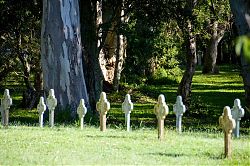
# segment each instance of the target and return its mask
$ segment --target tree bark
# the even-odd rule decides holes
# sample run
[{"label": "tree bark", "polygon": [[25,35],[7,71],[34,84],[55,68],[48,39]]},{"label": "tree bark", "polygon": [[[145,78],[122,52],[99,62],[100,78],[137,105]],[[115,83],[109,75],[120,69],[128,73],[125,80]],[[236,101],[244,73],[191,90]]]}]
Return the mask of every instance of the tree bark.
[{"label": "tree bark", "polygon": [[191,88],[193,75],[195,74],[195,69],[197,61],[196,52],[196,43],[195,36],[192,31],[193,31],[193,29],[191,21],[187,20],[187,32],[186,32],[188,35],[186,41],[187,48],[186,61],[187,59],[186,69],[183,76],[181,81],[179,85],[177,93],[182,96],[183,100],[183,102],[188,110],[190,103]]},{"label": "tree bark", "polygon": [[82,51],[80,31],[80,22],[79,7],[78,0],[52,0],[43,0],[43,17],[42,21],[41,44],[41,61],[43,74],[44,86],[45,91],[48,92],[50,88],[55,90],[55,95],[58,101],[58,105],[64,109],[69,106],[71,111],[71,115],[74,116],[76,115],[76,110],[77,106],[82,98],[83,98],[88,106],[88,99],[84,76],[83,72],[82,57]]},{"label": "tree bark", "polygon": [[[235,19],[235,22],[237,29],[239,35],[248,35],[250,31],[250,2],[246,0],[230,0],[230,3],[231,9]],[[241,54],[242,76],[244,84],[245,93],[246,107],[248,108],[248,112],[250,108],[250,64],[245,58],[243,55],[244,54]]]},{"label": "tree bark", "polygon": [[83,0],[85,1],[80,1],[81,15],[81,22],[82,38],[84,53],[84,63],[85,69],[86,81],[89,97],[90,106],[93,114],[97,114],[96,109],[96,103],[98,100],[102,91],[103,83],[103,76],[102,71],[100,67],[99,56],[98,44],[99,36],[98,37],[99,31],[99,25],[101,20],[98,21],[97,18],[99,18],[100,20],[102,10],[96,11],[102,6],[98,6],[96,5],[101,5],[99,1],[93,0]]},{"label": "tree bark", "polygon": [[[120,81],[121,77],[121,73],[123,69],[123,65],[126,57],[126,51],[127,41],[126,37],[118,32],[117,47],[116,58],[114,74],[113,85],[113,89],[116,91],[120,90],[119,89]],[[120,23],[128,22],[127,21],[128,19],[124,17],[125,12],[124,11],[124,0],[122,2],[120,13],[121,18],[119,22]]]},{"label": "tree bark", "polygon": [[205,56],[204,57],[204,64],[203,71],[201,71],[205,74],[210,73],[219,73],[219,70],[216,65],[217,58],[218,52],[218,45],[222,38],[223,38],[224,34],[224,29],[220,30],[218,28],[218,22],[216,21],[214,21],[212,27],[212,36],[210,40],[209,41]]}]

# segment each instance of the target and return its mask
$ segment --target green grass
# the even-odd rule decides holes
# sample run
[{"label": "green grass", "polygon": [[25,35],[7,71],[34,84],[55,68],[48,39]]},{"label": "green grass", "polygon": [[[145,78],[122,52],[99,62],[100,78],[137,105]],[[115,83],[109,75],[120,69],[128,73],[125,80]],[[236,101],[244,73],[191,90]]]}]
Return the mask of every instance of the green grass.
[{"label": "green grass", "polygon": [[120,129],[109,129],[105,132],[101,132],[98,128],[88,126],[82,130],[74,126],[59,126],[52,129],[47,127],[43,128],[36,127],[18,126],[13,125],[6,129],[0,128],[0,165],[59,165],[63,164],[68,165],[115,165],[195,165],[250,165],[250,139],[249,135],[242,135],[240,139],[234,139],[232,145],[233,148],[232,159],[224,159],[224,154],[223,134],[220,132],[215,133],[211,132],[184,132],[180,135],[173,130],[165,129],[165,138],[162,142],[157,139],[157,130],[154,128],[141,128],[128,133],[124,130]]},{"label": "green grass", "polygon": [[[234,101],[238,97],[241,101],[243,109],[245,104],[244,97],[244,92],[242,78],[239,74],[239,70],[234,66],[220,66],[220,74],[208,75],[203,75],[199,67],[193,77],[191,103],[188,113],[185,113],[183,119],[183,124],[187,129],[202,130],[207,130],[207,128],[216,128],[218,125],[218,118],[222,113],[225,106],[233,107]],[[164,94],[170,111],[166,118],[166,124],[171,126],[175,125],[175,116],[173,112],[173,104],[175,103],[178,84],[173,83],[166,85],[143,85],[135,87],[129,87],[121,92],[109,94],[107,99],[111,101],[111,110],[109,113],[110,123],[120,123],[120,121],[123,117],[121,110],[121,104],[123,101],[127,90],[131,92],[131,99],[134,103],[135,107],[131,116],[132,120],[132,124],[139,126],[142,125],[147,126],[151,126],[156,123],[153,111],[154,104],[156,103],[159,94]],[[250,133],[249,127],[250,125],[249,112],[245,111],[249,118],[244,117],[241,121],[241,128],[242,132]]]},{"label": "green grass", "polygon": [[[24,86],[8,81],[0,86],[1,93],[5,88],[9,88],[14,104],[11,108],[10,113],[10,127],[6,129],[0,126],[0,165],[62,165],[60,164],[75,165],[81,164],[90,165],[171,165],[250,165],[250,120],[246,118],[241,119],[240,139],[233,139],[233,154],[232,159],[224,159],[223,154],[224,145],[223,140],[223,135],[218,126],[218,119],[225,105],[232,107],[235,98],[241,99],[244,108],[244,93],[242,79],[239,75],[239,71],[231,66],[222,66],[220,74],[214,75],[203,75],[198,68],[193,79],[191,105],[188,113],[184,114],[182,123],[184,132],[180,135],[175,132],[175,116],[173,112],[173,104],[175,103],[178,84],[174,83],[166,85],[143,85],[135,86],[127,85],[118,93],[108,93],[108,99],[111,103],[111,109],[107,115],[107,126],[108,130],[101,133],[97,127],[99,122],[88,116],[85,119],[87,126],[84,130],[79,130],[79,121],[73,120],[70,124],[56,121],[56,127],[52,129],[47,126],[47,119],[45,119],[45,128],[38,128],[38,114],[36,109],[31,110],[27,110],[20,107]],[[165,120],[165,140],[161,141],[157,140],[156,118],[153,112],[153,107],[157,100],[159,94],[164,94],[170,111]],[[131,94],[131,98],[134,104],[134,109],[131,114],[131,118],[132,132],[126,133],[124,125],[124,115],[121,109],[121,103],[123,102],[125,95],[129,90]]]}]

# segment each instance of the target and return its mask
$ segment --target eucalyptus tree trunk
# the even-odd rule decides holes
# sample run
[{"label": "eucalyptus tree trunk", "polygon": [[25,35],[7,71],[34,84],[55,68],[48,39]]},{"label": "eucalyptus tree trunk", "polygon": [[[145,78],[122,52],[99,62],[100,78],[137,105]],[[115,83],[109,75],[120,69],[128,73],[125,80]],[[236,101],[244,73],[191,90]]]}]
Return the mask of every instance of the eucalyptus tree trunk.
[{"label": "eucalyptus tree trunk", "polygon": [[90,106],[93,114],[97,114],[96,109],[96,103],[98,100],[102,91],[103,83],[103,74],[100,66],[99,57],[99,51],[98,47],[100,44],[100,40],[99,31],[101,31],[100,26],[102,14],[101,7],[101,1],[93,0],[83,0],[85,1],[80,1],[81,15],[81,26],[82,38],[84,53],[84,64],[86,79],[86,81],[89,97]]},{"label": "eucalyptus tree trunk", "polygon": [[212,30],[212,35],[209,41],[208,45],[204,58],[204,62],[203,73],[218,73],[219,71],[219,70],[216,65],[216,63],[218,52],[218,45],[222,38],[223,38],[224,34],[224,29],[219,30],[218,27],[218,22],[216,21],[214,21],[212,27],[211,32]]},{"label": "eucalyptus tree trunk", "polygon": [[[250,1],[244,0],[230,0],[230,3],[231,9],[235,19],[235,23],[237,27],[238,34],[241,35],[249,35],[250,31]],[[242,53],[241,56],[242,74],[244,85],[245,93],[246,105],[249,112],[250,106],[250,64],[245,58]]]},{"label": "eucalyptus tree trunk", "polygon": [[81,100],[79,99],[84,99],[88,106],[88,99],[84,76],[83,72],[82,57],[82,51],[80,31],[80,22],[79,7],[78,0],[43,0],[43,18],[42,22],[41,43],[41,61],[43,74],[44,86],[45,91],[47,92],[51,89],[54,89],[58,104],[63,109],[70,107],[72,112],[71,115],[75,116],[77,106]]},{"label": "eucalyptus tree trunk", "polygon": [[192,82],[193,76],[195,73],[195,69],[197,61],[196,48],[196,43],[195,36],[193,33],[193,26],[190,20],[187,20],[187,29],[186,33],[188,34],[186,38],[186,42],[187,50],[186,59],[187,63],[186,65],[186,69],[183,76],[178,88],[178,95],[181,95],[184,103],[187,108],[187,110],[190,104],[190,99]]},{"label": "eucalyptus tree trunk", "polygon": [[[120,90],[119,89],[120,82],[122,70],[123,70],[123,66],[126,56],[126,51],[127,41],[126,37],[118,32],[117,43],[116,59],[115,66],[114,74],[113,85],[113,89],[116,91]],[[120,18],[119,23],[124,23],[128,21],[128,18],[124,16],[125,12],[124,5],[124,0],[122,2],[122,3],[120,11],[120,15],[121,19]]]}]

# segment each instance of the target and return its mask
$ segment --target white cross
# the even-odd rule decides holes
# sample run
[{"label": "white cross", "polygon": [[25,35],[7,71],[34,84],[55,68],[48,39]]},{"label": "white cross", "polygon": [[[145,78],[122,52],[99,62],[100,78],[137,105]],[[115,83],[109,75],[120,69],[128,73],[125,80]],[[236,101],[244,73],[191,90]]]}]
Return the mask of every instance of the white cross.
[{"label": "white cross", "polygon": [[55,108],[57,105],[57,99],[55,98],[54,89],[50,89],[48,98],[47,99],[47,103],[49,111],[49,122],[51,127],[55,126],[54,125],[54,112]]},{"label": "white cross", "polygon": [[3,126],[8,126],[9,118],[9,111],[10,107],[12,104],[12,98],[10,97],[9,90],[7,89],[5,89],[3,99],[1,99],[1,113],[2,119],[1,121]]},{"label": "white cross", "polygon": [[162,95],[159,95],[157,104],[155,105],[154,109],[154,113],[156,114],[158,121],[158,139],[162,140],[164,136],[164,120],[169,111],[168,106],[166,104],[164,95],[160,94]]},{"label": "white cross", "polygon": [[103,91],[100,96],[100,98],[96,105],[97,111],[99,112],[100,116],[100,129],[101,131],[105,131],[106,129],[106,115],[107,113],[110,109],[110,104],[107,100],[105,91],[104,93]]},{"label": "white cross", "polygon": [[79,107],[78,105],[77,111],[80,121],[81,125],[81,129],[83,129],[84,119],[85,114],[87,113],[87,109],[85,105],[84,99],[81,99],[80,102]]},{"label": "white cross", "polygon": [[182,128],[181,124],[183,113],[185,113],[186,109],[186,108],[182,101],[182,97],[181,96],[177,96],[176,102],[173,107],[173,110],[176,115],[176,129],[180,134],[182,130],[180,129]]},{"label": "white cross", "polygon": [[44,102],[44,98],[42,97],[40,97],[39,104],[38,103],[37,108],[39,115],[39,121],[40,127],[43,127],[43,116],[45,109],[46,111],[46,106]]},{"label": "white cross", "polygon": [[123,103],[122,104],[122,109],[125,114],[125,122],[127,126],[127,131],[130,131],[130,114],[133,109],[133,102],[132,104],[130,96],[128,93],[125,97],[125,99]]},{"label": "white cross", "polygon": [[236,123],[236,127],[233,130],[234,136],[237,138],[239,138],[240,121],[241,119],[244,115],[244,110],[241,106],[240,100],[239,99],[235,99],[234,101],[234,105],[232,109],[232,116]]}]

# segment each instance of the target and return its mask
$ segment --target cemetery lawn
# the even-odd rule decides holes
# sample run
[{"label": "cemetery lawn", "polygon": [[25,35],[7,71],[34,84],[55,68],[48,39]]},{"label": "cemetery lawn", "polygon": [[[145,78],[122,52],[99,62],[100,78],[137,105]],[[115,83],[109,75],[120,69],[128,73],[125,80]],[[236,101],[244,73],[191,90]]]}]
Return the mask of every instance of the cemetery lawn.
[{"label": "cemetery lawn", "polygon": [[[183,133],[180,135],[175,132],[175,116],[173,112],[173,105],[176,99],[176,92],[178,87],[178,83],[172,83],[161,85],[123,85],[120,92],[116,93],[108,93],[107,97],[111,104],[111,108],[107,115],[107,131],[103,132],[99,131],[99,120],[91,117],[88,112],[84,120],[87,126],[80,131],[78,119],[66,119],[67,114],[63,114],[59,116],[55,115],[55,119],[56,127],[50,129],[47,124],[48,119],[45,118],[45,128],[38,128],[38,114],[36,109],[30,110],[26,110],[21,108],[22,91],[26,88],[24,86],[16,83],[13,77],[0,86],[0,99],[5,88],[10,89],[10,94],[13,99],[13,105],[10,110],[10,125],[7,130],[0,125],[0,165],[57,165],[61,164],[74,165],[80,164],[91,165],[112,165],[116,164],[123,165],[149,165],[154,164],[161,165],[250,165],[250,124],[249,113],[245,110],[248,118],[244,117],[241,119],[240,138],[232,140],[232,159],[228,160],[223,158],[224,150],[224,143],[223,134],[218,125],[218,120],[223,111],[224,106],[233,106],[234,99],[239,98],[244,109],[244,93],[242,79],[239,74],[239,70],[234,66],[220,66],[220,74],[212,75],[203,75],[199,67],[193,79],[192,90],[192,97],[190,110],[183,115],[182,123]],[[153,109],[159,94],[164,94],[169,108],[169,113],[166,117],[165,122],[165,138],[162,142],[157,139],[157,121]],[[124,114],[121,110],[121,105],[128,90],[131,95],[131,99],[134,104],[134,109],[131,113],[131,120],[132,132],[126,132],[124,125]]]},{"label": "cemetery lawn", "polygon": [[165,138],[162,142],[157,139],[157,130],[154,128],[142,128],[128,132],[122,129],[109,129],[105,132],[100,132],[99,128],[88,126],[81,130],[74,126],[58,126],[52,129],[48,127],[43,128],[28,126],[19,126],[11,125],[8,129],[0,128],[0,165],[59,165],[63,164],[70,165],[147,165],[226,165],[250,165],[250,135],[242,135],[240,139],[233,139],[232,144],[233,150],[232,159],[224,159],[223,155],[224,151],[223,136],[222,132],[185,132],[178,134],[173,130],[165,129]]}]

